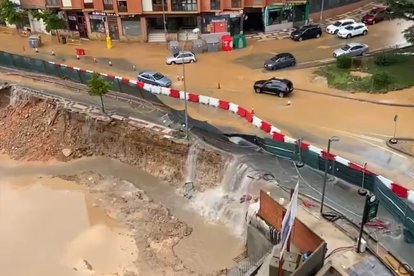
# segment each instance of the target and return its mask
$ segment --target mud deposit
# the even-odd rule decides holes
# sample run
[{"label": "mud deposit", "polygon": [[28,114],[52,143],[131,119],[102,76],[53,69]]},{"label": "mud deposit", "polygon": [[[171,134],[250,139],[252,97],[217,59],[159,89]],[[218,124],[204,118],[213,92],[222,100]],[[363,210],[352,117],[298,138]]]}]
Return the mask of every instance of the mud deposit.
[{"label": "mud deposit", "polygon": [[[125,122],[114,120],[94,120],[81,113],[74,113],[59,107],[55,101],[20,94],[16,91],[0,90],[0,126],[4,131],[0,131],[0,150],[3,155],[0,159],[1,193],[0,204],[9,208],[2,208],[2,217],[8,218],[0,228],[1,242],[0,258],[7,261],[1,265],[0,273],[4,275],[28,275],[28,271],[41,275],[221,275],[234,264],[233,259],[242,252],[242,242],[235,237],[227,227],[207,222],[190,207],[189,200],[179,195],[184,182],[193,181],[196,190],[202,192],[218,186],[222,182],[223,172],[230,157],[199,143],[186,143],[167,138],[160,134],[147,129],[130,126]],[[41,247],[43,253],[33,257]],[[26,237],[24,242],[15,235]],[[25,225],[15,221],[26,221]],[[23,213],[21,206],[27,206]],[[20,245],[15,247],[18,240]]]}]

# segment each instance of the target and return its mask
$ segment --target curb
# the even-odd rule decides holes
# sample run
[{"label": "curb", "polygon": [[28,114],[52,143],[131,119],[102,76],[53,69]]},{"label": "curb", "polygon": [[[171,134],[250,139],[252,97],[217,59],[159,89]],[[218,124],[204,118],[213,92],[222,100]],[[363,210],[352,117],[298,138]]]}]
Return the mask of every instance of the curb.
[{"label": "curb", "polygon": [[[117,79],[122,82],[129,85],[141,88],[153,94],[162,95],[182,100],[186,100],[189,102],[197,103],[229,111],[243,118],[257,128],[268,134],[272,135],[272,139],[277,142],[285,143],[296,144],[296,139],[283,134],[280,129],[261,119],[247,109],[232,102],[212,97],[190,93],[175,89],[156,86],[144,83],[143,82],[109,74],[96,72],[49,61],[47,61],[48,63],[71,70],[92,73],[97,73],[111,79]],[[356,163],[350,161],[337,155],[330,153],[329,154],[324,150],[309,143],[304,141],[301,145],[302,149],[310,151],[317,154],[324,159],[334,160],[356,171],[373,175],[379,179],[386,187],[399,197],[407,200],[412,203],[414,203],[414,192],[395,182],[371,171]]]},{"label": "curb", "polygon": [[391,139],[387,140],[386,141],[386,145],[390,148],[403,154],[414,157],[414,153],[413,153],[410,151],[404,151],[406,150],[399,148],[401,147],[397,147],[399,141],[407,142],[410,141],[412,142],[414,148],[414,139],[412,138],[394,138],[398,141],[397,142],[396,144],[391,143]]}]

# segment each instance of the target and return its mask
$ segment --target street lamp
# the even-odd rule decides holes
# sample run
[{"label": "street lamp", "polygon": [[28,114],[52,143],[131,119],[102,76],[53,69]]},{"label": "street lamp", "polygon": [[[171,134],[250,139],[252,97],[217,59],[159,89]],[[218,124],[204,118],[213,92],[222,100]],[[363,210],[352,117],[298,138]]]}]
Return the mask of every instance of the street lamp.
[{"label": "street lamp", "polygon": [[321,4],[320,17],[320,23],[322,23],[323,18],[324,4],[325,1],[323,0],[321,0]]},{"label": "street lamp", "polygon": [[166,41],[167,41],[167,29],[166,22],[165,7],[165,0],[161,0],[162,4],[162,9],[163,21],[164,33]]},{"label": "street lamp", "polygon": [[337,136],[332,136],[328,141],[327,151],[327,155],[325,161],[325,166],[324,177],[322,194],[320,211],[321,216],[323,214],[324,200],[326,187],[328,168],[329,158],[330,154],[330,150],[331,142],[339,142],[340,140],[341,139]]},{"label": "street lamp", "polygon": [[187,140],[189,139],[188,122],[188,112],[187,95],[186,82],[185,69],[185,65],[184,58],[182,58],[182,68],[184,89],[183,93],[184,92],[185,111],[185,136]]}]

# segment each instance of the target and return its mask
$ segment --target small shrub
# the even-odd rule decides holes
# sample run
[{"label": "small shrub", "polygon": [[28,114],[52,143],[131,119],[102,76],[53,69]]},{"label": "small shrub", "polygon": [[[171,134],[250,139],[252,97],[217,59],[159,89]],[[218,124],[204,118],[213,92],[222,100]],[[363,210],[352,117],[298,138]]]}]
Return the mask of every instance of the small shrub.
[{"label": "small shrub", "polygon": [[377,72],[379,73],[375,73],[372,77],[373,85],[375,89],[387,89],[390,84],[392,83],[392,79],[390,75],[388,73],[384,72]]},{"label": "small shrub", "polygon": [[343,69],[350,69],[352,65],[352,57],[351,57],[348,55],[341,55],[343,56],[339,56],[336,61],[337,67]]},{"label": "small shrub", "polygon": [[401,55],[393,54],[387,53],[389,54],[381,54],[377,56],[376,57],[374,63],[379,66],[388,66],[403,62],[404,60],[404,59]]}]

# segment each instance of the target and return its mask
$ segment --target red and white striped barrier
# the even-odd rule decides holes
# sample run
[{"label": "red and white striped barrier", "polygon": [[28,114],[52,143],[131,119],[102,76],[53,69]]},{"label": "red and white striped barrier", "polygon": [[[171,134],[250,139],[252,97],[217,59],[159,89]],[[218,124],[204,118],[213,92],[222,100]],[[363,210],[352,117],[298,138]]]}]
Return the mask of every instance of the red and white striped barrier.
[{"label": "red and white striped barrier", "polygon": [[[187,92],[185,96],[184,92],[173,88],[163,88],[138,81],[105,73],[98,73],[110,79],[116,79],[123,83],[142,88],[152,93],[168,96],[179,99],[184,100],[186,95],[187,101],[197,103],[203,104],[229,111],[244,118],[254,126],[271,135],[274,141],[294,144],[296,141],[294,138],[284,135],[281,130],[256,116],[245,108],[231,102],[211,97]],[[375,176],[389,189],[398,196],[409,201],[409,202],[414,203],[414,192],[395,182],[373,172],[360,165],[341,157],[331,153],[328,154],[325,150],[312,145],[306,142],[302,142],[301,148],[315,153],[325,159],[328,158],[351,168],[354,170],[367,173]],[[48,61],[50,64],[54,64],[55,66],[82,72],[95,73],[92,71]]]}]

